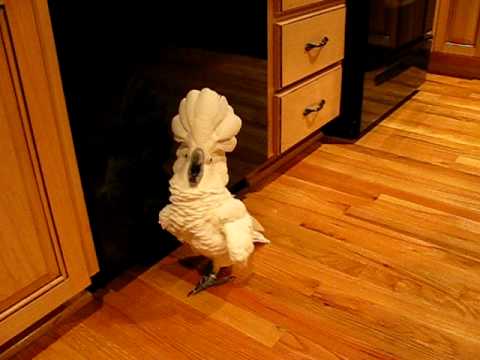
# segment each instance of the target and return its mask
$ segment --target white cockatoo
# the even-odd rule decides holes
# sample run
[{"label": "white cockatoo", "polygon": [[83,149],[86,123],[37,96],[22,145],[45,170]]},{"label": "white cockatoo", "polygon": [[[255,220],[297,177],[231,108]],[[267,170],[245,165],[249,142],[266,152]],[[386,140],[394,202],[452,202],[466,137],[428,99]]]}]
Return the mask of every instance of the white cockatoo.
[{"label": "white cockatoo", "polygon": [[176,152],[177,158],[173,167],[174,174],[170,181],[170,204],[163,208],[159,215],[159,222],[162,227],[187,244],[197,253],[206,257],[211,261],[205,274],[197,285],[188,295],[194,294],[211,286],[227,282],[232,276],[219,277],[219,272],[223,268],[238,264],[246,264],[253,251],[255,242],[264,243],[270,242],[262,235],[263,228],[249,213],[241,201],[233,197],[226,187],[229,180],[225,153],[233,150],[236,145],[236,137],[241,127],[241,119],[236,115],[224,97],[205,87],[200,91],[192,89],[180,103],[179,112],[172,120],[172,129],[175,140],[181,144]]}]

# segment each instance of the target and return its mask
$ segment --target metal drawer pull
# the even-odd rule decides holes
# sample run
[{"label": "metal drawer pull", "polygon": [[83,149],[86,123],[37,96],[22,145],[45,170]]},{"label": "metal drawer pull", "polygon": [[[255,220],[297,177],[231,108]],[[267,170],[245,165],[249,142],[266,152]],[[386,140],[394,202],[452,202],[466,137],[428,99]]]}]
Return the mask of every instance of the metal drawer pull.
[{"label": "metal drawer pull", "polygon": [[326,46],[329,41],[329,38],[326,36],[322,38],[320,42],[310,42],[305,45],[305,50],[308,51],[309,51],[315,48],[321,48],[325,46]]},{"label": "metal drawer pull", "polygon": [[319,104],[314,106],[310,106],[304,109],[303,116],[306,116],[314,112],[318,112],[324,108],[326,102],[323,98],[319,103]]}]

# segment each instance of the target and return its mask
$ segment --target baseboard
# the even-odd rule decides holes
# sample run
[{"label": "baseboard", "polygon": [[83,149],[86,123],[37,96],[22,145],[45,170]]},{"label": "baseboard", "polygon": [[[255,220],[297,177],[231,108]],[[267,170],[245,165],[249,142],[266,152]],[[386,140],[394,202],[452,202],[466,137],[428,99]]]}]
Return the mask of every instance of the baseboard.
[{"label": "baseboard", "polygon": [[480,79],[480,57],[474,57],[451,54],[436,52],[432,52],[430,59],[429,72],[439,74],[452,76],[471,79]]}]

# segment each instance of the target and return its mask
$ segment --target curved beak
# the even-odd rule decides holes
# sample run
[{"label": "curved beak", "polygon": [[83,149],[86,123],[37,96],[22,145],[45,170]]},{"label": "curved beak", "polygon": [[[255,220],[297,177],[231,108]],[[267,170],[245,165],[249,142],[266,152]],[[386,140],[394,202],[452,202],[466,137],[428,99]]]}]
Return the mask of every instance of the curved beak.
[{"label": "curved beak", "polygon": [[188,178],[190,186],[193,187],[197,186],[201,180],[203,175],[204,165],[204,160],[205,158],[203,150],[199,148],[196,148],[191,155],[191,159],[188,170]]}]

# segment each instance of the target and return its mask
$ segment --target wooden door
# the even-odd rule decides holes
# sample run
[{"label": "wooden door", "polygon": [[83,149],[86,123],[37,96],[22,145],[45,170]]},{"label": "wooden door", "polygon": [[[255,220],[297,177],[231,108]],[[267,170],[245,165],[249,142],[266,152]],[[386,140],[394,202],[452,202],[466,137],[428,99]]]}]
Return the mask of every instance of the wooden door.
[{"label": "wooden door", "polygon": [[480,56],[480,0],[438,0],[437,20],[434,44],[434,51],[459,55],[470,56]]},{"label": "wooden door", "polygon": [[[54,95],[52,91],[52,68],[48,69],[46,54],[38,35],[38,24],[47,13],[34,9],[32,1],[15,0],[0,7],[0,159],[2,164],[0,173],[0,346],[88,286],[90,274],[83,244],[79,207],[72,191],[75,184],[71,178],[79,175],[70,171],[67,165],[68,149],[73,150],[61,135],[61,129],[58,125]],[[43,1],[38,1],[36,6],[47,6]]]}]

